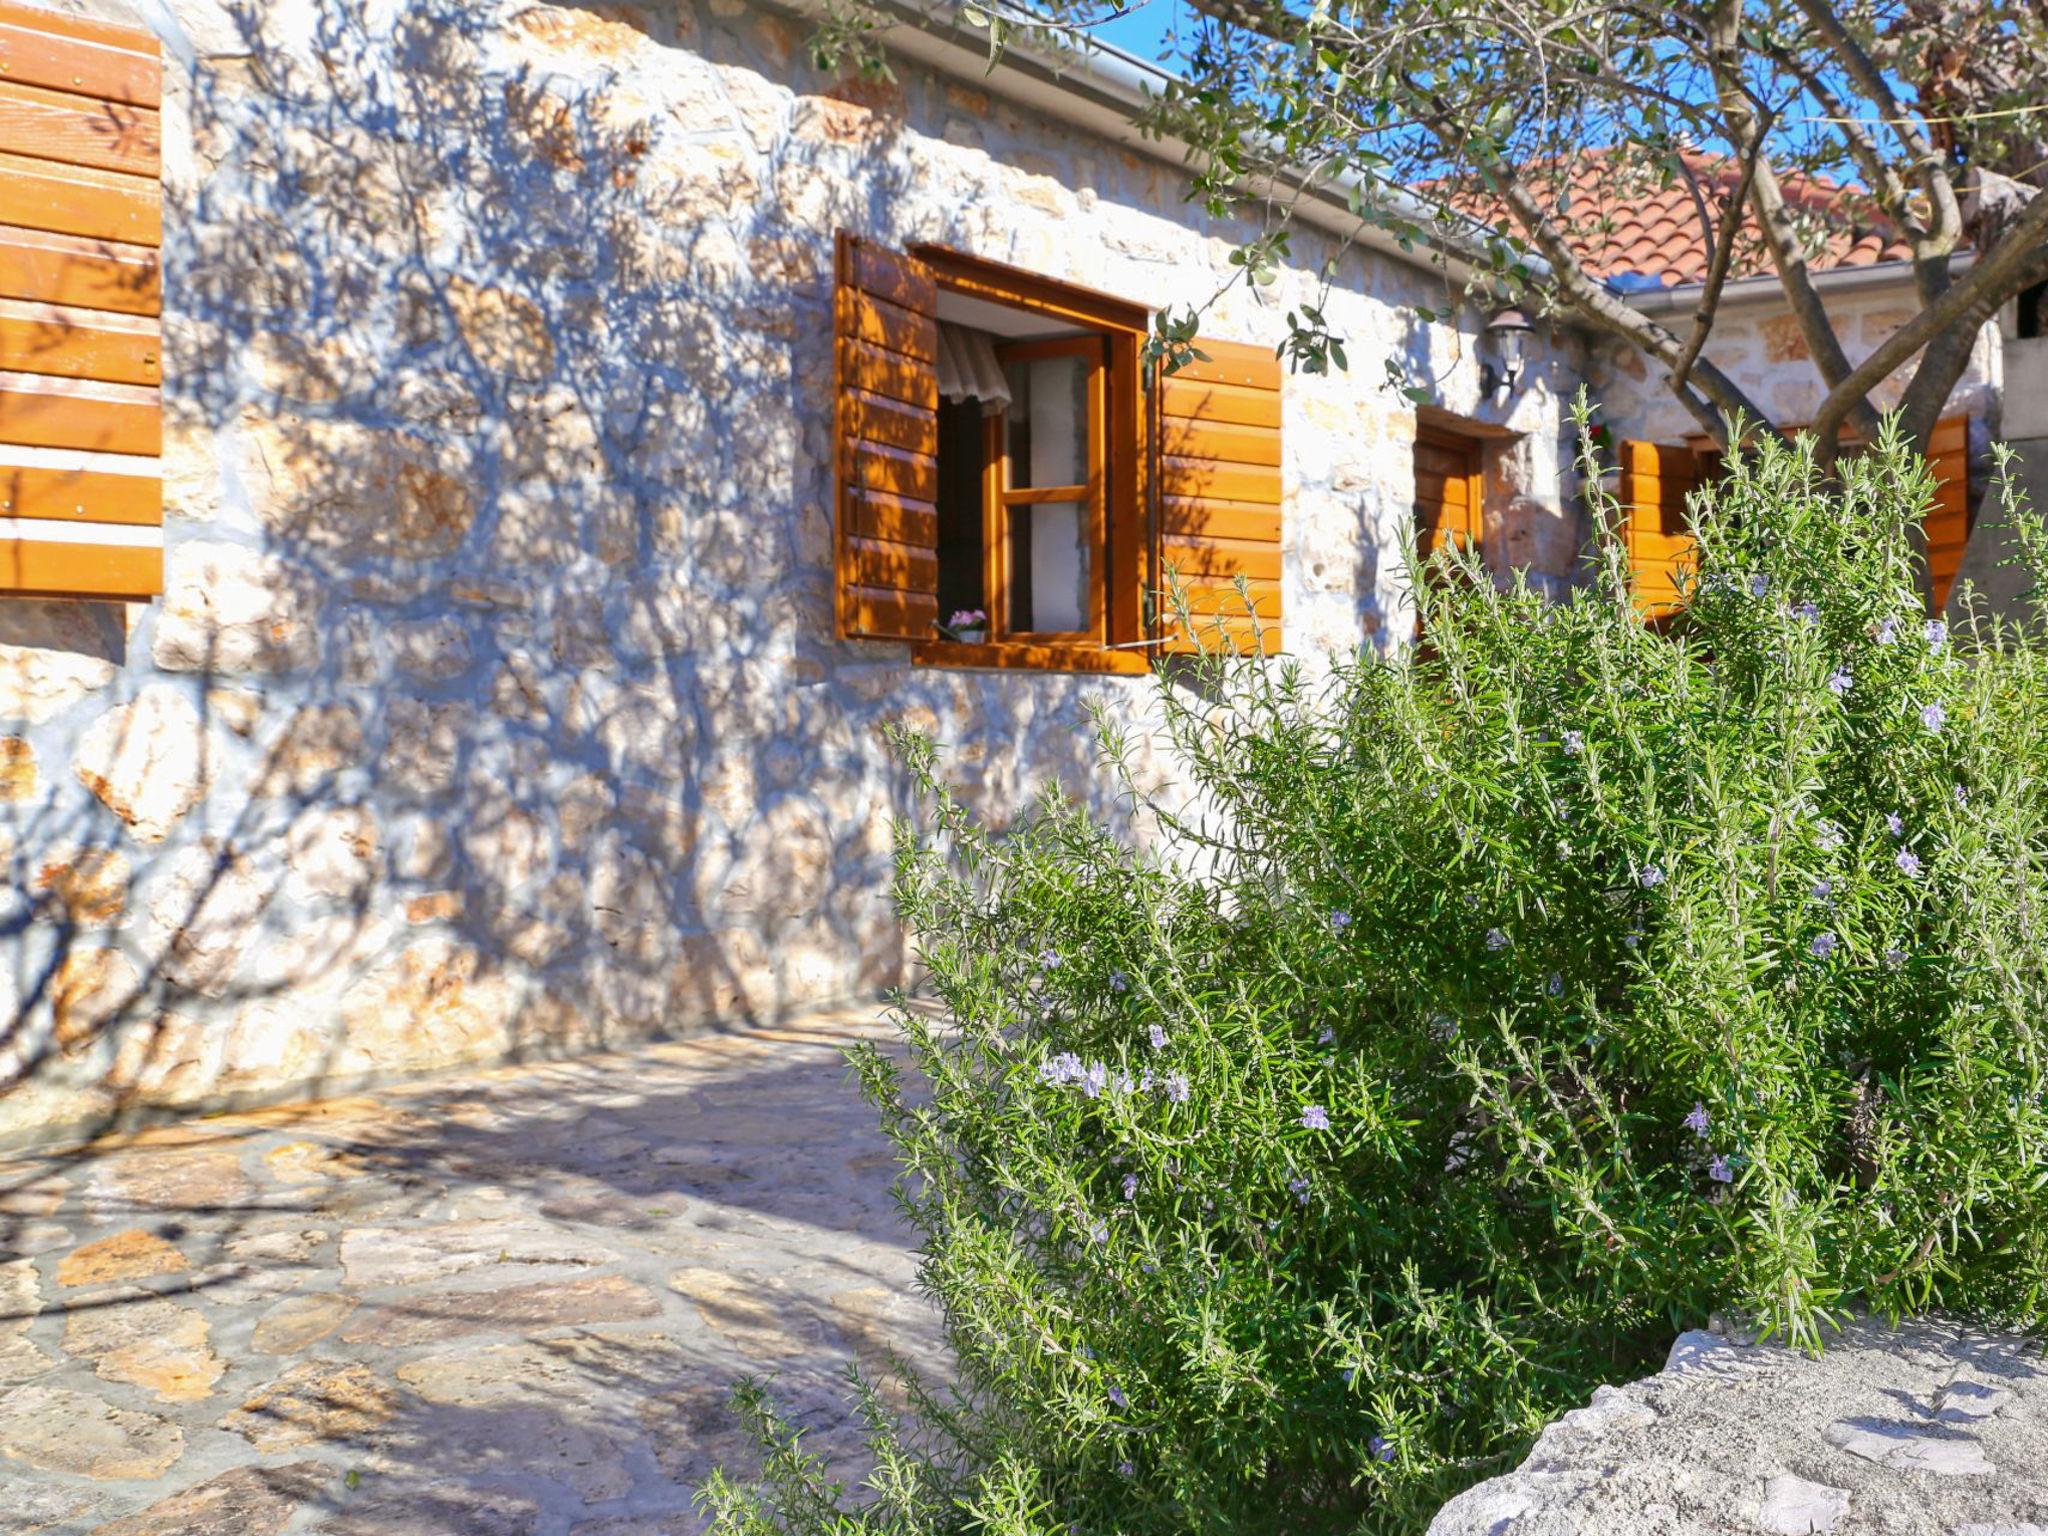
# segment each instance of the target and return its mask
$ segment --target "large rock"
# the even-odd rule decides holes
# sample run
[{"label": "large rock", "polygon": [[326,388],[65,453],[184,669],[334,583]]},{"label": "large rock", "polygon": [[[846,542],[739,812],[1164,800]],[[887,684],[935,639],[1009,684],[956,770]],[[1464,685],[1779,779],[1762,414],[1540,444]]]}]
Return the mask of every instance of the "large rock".
[{"label": "large rock", "polygon": [[1443,1507],[1427,1536],[1720,1536],[1749,1532],[1794,1536],[1956,1536],[2048,1530],[2048,1374],[2037,1343],[2015,1336],[1986,1334],[1925,1320],[1893,1331],[1872,1323],[1853,1324],[1817,1358],[1778,1346],[1744,1346],[1718,1333],[1682,1334],[1663,1372],[1622,1389],[1602,1387],[1588,1407],[1566,1414],[1546,1429],[1519,1470],[1470,1489]]},{"label": "large rock", "polygon": [[318,642],[313,620],[318,604],[318,586],[309,575],[264,552],[226,543],[196,542],[175,546],[168,559],[165,594],[157,608],[152,658],[162,670],[225,676],[294,671],[316,659]]},{"label": "large rock", "polygon": [[133,701],[109,711],[81,734],[72,764],[79,780],[129,826],[134,836],[143,843],[160,843],[204,794],[210,773],[204,727],[196,709],[183,690],[164,683],[144,687]]}]

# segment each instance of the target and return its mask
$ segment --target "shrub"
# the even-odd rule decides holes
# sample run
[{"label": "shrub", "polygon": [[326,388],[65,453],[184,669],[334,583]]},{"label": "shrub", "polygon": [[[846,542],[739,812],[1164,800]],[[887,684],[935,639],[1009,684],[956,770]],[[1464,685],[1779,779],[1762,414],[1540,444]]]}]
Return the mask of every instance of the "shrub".
[{"label": "shrub", "polygon": [[724,1533],[1417,1531],[1450,1492],[1513,1461],[1547,1417],[1653,1365],[1674,1332],[1728,1307],[1809,1348],[1845,1313],[1941,1310],[2020,1324],[2041,1322],[2048,1251],[2043,938],[2048,902],[2048,657],[2027,634],[1989,621],[1928,622],[1912,577],[1911,530],[1932,489],[1923,465],[1891,440],[1831,485],[1803,447],[1766,446],[1695,503],[1701,567],[1683,621],[1661,633],[1634,612],[1618,556],[1576,600],[1556,606],[1445,564],[1426,592],[1426,650],[1408,660],[1363,659],[1325,674],[1212,660],[1159,691],[1188,803],[1140,795],[1119,735],[1105,726],[1106,762],[1155,836],[1143,847],[1055,798],[996,835],[945,792],[934,746],[905,743],[931,815],[900,841],[898,898],[952,1027],[903,1011],[914,1079],[870,1049],[856,1063],[905,1164],[901,1195],[959,1360],[958,1397],[922,1397],[900,1418],[868,1399],[880,1472],[856,1495],[833,1487],[756,1387],[745,1401],[771,1452],[760,1483],[716,1482],[709,1497]]}]

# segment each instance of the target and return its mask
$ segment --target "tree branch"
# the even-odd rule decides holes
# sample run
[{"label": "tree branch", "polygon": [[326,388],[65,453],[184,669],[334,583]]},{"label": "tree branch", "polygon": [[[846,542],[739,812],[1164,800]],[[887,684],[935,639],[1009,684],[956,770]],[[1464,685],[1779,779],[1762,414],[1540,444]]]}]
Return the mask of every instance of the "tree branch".
[{"label": "tree branch", "polygon": [[1731,265],[1736,242],[1745,218],[1747,204],[1761,146],[1752,144],[1745,153],[1742,171],[1737,187],[1726,203],[1699,306],[1695,313],[1692,333],[1671,375],[1674,387],[1684,389],[1694,365],[1709,336]]},{"label": "tree branch", "polygon": [[[2048,250],[2048,194],[2038,194],[1991,252],[1985,254],[1933,304],[1925,307],[1830,388],[1811,426],[1816,433],[1837,432],[1859,403],[1866,412],[1869,391],[1947,328],[1961,326],[1973,309],[1982,306],[1985,314],[2026,284]],[[1964,334],[1973,339],[1976,326],[1970,326]]]}]

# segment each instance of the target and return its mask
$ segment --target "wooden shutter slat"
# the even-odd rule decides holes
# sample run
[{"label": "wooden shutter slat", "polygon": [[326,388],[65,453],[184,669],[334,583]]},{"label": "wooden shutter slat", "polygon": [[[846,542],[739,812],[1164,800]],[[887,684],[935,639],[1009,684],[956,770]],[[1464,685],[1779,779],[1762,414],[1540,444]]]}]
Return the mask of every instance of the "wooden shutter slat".
[{"label": "wooden shutter slat", "polygon": [[1278,468],[1281,462],[1278,431],[1273,428],[1214,422],[1170,416],[1163,418],[1162,451],[1172,457]]},{"label": "wooden shutter slat", "polygon": [[19,3],[15,0],[0,0],[0,23],[92,43],[114,50],[142,55],[153,64],[159,61],[159,48],[154,35],[142,29]]},{"label": "wooden shutter slat", "polygon": [[1168,376],[1160,383],[1162,416],[1277,429],[1280,425],[1280,402],[1277,394],[1267,390],[1196,381],[1183,374]]},{"label": "wooden shutter slat", "polygon": [[1277,468],[1242,465],[1207,459],[1165,456],[1161,460],[1161,484],[1164,495],[1249,502],[1278,506],[1282,499],[1282,476]]},{"label": "wooden shutter slat", "polygon": [[160,402],[153,392],[113,385],[80,384],[16,374],[0,379],[0,443],[157,457],[161,450]]},{"label": "wooden shutter slat", "polygon": [[160,198],[156,184],[139,178],[0,152],[0,208],[9,223],[57,233],[150,246],[161,244]]},{"label": "wooden shutter slat", "polygon": [[154,475],[111,473],[87,470],[53,469],[40,466],[0,464],[0,517],[153,526],[161,523],[162,489],[160,478]]},{"label": "wooden shutter slat", "polygon": [[0,10],[0,70],[7,79],[23,84],[73,92],[119,103],[156,108],[161,102],[161,68],[154,52],[139,52],[82,37],[61,36]]},{"label": "wooden shutter slat", "polygon": [[883,348],[925,364],[934,363],[937,353],[937,325],[935,313],[920,314],[865,293],[855,292],[851,304],[851,336],[855,339]]},{"label": "wooden shutter slat", "polygon": [[884,493],[853,489],[846,498],[849,533],[855,537],[935,549],[937,538],[937,509],[930,503]]},{"label": "wooden shutter slat", "polygon": [[1269,505],[1197,498],[1167,497],[1162,500],[1162,532],[1168,537],[1241,539],[1278,545],[1281,535],[1281,515],[1278,509]]},{"label": "wooden shutter slat", "polygon": [[0,370],[153,386],[159,381],[160,336],[154,321],[121,325],[95,322],[91,317],[75,313],[40,312],[0,301]]},{"label": "wooden shutter slat", "polygon": [[853,434],[865,443],[879,444],[926,457],[936,456],[938,446],[937,412],[855,388],[848,391]]},{"label": "wooden shutter slat", "polygon": [[0,537],[0,591],[12,596],[127,598],[155,595],[162,587],[162,546],[134,547]]},{"label": "wooden shutter slat", "polygon": [[844,637],[923,641],[931,638],[937,618],[938,434],[936,280],[926,264],[843,232],[838,237],[835,267],[835,520],[838,530],[836,583],[839,633]]},{"label": "wooden shutter slat", "polygon": [[868,393],[935,412],[938,406],[937,372],[918,361],[866,342],[850,340],[845,343],[846,385]]},{"label": "wooden shutter slat", "polygon": [[98,311],[154,316],[160,312],[160,274],[156,249],[0,225],[0,299],[45,302]]},{"label": "wooden shutter slat", "polygon": [[1282,562],[1277,542],[1237,539],[1198,539],[1169,536],[1164,539],[1165,559],[1187,578],[1202,576],[1232,576],[1241,573],[1250,578],[1278,581],[1282,574]]},{"label": "wooden shutter slat", "polygon": [[[1240,655],[1277,653],[1281,649],[1283,609],[1283,373],[1271,349],[1199,337],[1194,345],[1207,357],[1157,381],[1161,563],[1179,587],[1194,633],[1170,635],[1168,648],[1181,651],[1221,648]],[[1245,579],[1250,602],[1234,588],[1239,577]],[[1172,598],[1162,595],[1161,610],[1173,614]]]},{"label": "wooden shutter slat", "polygon": [[160,171],[161,135],[159,116],[154,109],[101,100],[69,91],[55,91],[0,79],[0,150],[54,161],[154,178]]}]

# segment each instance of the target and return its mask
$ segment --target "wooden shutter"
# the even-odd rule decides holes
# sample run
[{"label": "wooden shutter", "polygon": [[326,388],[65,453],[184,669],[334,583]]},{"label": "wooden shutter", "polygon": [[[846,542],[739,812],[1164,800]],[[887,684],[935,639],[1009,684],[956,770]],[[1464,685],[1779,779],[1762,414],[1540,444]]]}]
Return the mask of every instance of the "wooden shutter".
[{"label": "wooden shutter", "polygon": [[1939,612],[1945,604],[1961,564],[1971,529],[1971,499],[1968,469],[1968,418],[1959,416],[1939,421],[1930,436],[1928,454],[1937,484],[1936,499],[1926,514],[1925,525],[1934,609]]},{"label": "wooden shutter", "polygon": [[1427,423],[1418,424],[1413,457],[1418,553],[1425,559],[1447,546],[1455,548],[1477,548],[1483,537],[1483,484],[1478,441]]},{"label": "wooden shutter", "polygon": [[836,260],[836,467],[838,627],[841,637],[914,641],[931,640],[938,615],[936,283],[926,264],[841,231]]},{"label": "wooden shutter", "polygon": [[160,245],[160,63],[157,41],[147,32],[0,2],[0,594],[146,599],[162,592]]},{"label": "wooden shutter", "polygon": [[[1176,634],[1168,648],[1185,651],[1222,648],[1241,654],[1281,650],[1282,592],[1281,364],[1270,349],[1203,338],[1194,344],[1209,360],[1194,362],[1159,382],[1162,559],[1183,585],[1196,635]],[[1250,608],[1234,586],[1240,574],[1248,581]],[[1172,618],[1171,600],[1162,592],[1159,611]]]},{"label": "wooden shutter", "polygon": [[1686,495],[1702,478],[1698,453],[1686,447],[1625,440],[1619,445],[1620,479],[1617,495],[1622,515],[1622,534],[1633,579],[1636,607],[1650,618],[1669,616],[1684,606],[1677,581],[1679,568],[1692,564],[1694,541],[1686,522]]}]

